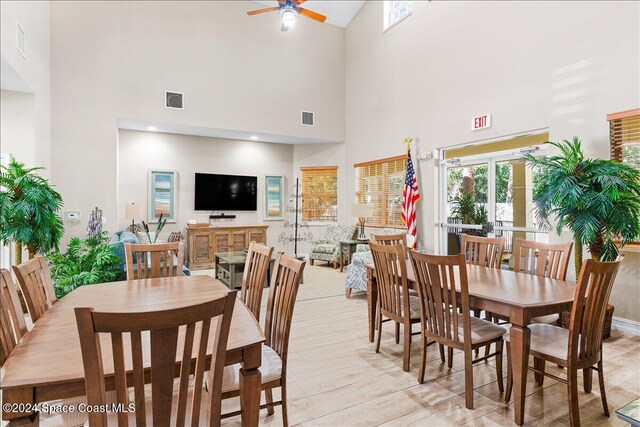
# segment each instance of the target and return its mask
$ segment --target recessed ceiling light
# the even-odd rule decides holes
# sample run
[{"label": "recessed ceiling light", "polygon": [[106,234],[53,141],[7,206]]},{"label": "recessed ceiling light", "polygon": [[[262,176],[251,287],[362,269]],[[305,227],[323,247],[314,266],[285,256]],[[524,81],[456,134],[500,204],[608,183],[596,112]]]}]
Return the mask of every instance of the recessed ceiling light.
[{"label": "recessed ceiling light", "polygon": [[258,140],[258,136],[253,135],[253,136],[250,137],[251,140]]},{"label": "recessed ceiling light", "polygon": [[148,126],[147,129],[149,131],[157,131],[157,127],[153,126]]}]

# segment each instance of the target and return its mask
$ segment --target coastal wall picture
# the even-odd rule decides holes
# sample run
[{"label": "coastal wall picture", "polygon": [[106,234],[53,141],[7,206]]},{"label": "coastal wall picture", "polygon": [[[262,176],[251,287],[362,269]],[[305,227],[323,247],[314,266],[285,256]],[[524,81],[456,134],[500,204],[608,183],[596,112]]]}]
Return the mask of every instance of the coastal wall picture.
[{"label": "coastal wall picture", "polygon": [[284,177],[281,175],[265,175],[265,203],[264,220],[283,220],[283,203]]},{"label": "coastal wall picture", "polygon": [[157,222],[161,214],[170,223],[175,223],[176,219],[175,215],[176,207],[177,179],[177,172],[169,170],[149,170],[149,185],[148,192],[149,196],[148,211],[148,222],[153,223]]}]

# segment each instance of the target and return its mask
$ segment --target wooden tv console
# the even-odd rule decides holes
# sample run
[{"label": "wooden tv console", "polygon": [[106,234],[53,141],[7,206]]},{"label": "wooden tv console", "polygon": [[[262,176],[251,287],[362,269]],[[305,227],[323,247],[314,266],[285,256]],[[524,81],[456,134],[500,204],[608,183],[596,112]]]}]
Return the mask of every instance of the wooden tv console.
[{"label": "wooden tv console", "polygon": [[186,251],[187,259],[187,266],[192,270],[210,269],[214,268],[214,253],[219,252],[240,251],[248,248],[250,242],[254,241],[259,243],[266,244],[267,236],[267,225],[229,225],[211,226],[207,224],[188,224],[186,228],[186,239],[187,247]]}]

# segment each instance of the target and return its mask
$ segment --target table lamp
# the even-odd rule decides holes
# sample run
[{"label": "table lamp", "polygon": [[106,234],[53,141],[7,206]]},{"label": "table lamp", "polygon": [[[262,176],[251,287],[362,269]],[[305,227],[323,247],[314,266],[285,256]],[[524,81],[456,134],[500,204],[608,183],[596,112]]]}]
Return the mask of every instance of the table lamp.
[{"label": "table lamp", "polygon": [[364,204],[352,204],[352,212],[353,216],[358,218],[359,222],[360,230],[359,239],[366,239],[365,232],[365,225],[366,219],[373,216],[374,210],[372,205]]},{"label": "table lamp", "polygon": [[135,232],[135,221],[136,219],[140,219],[142,218],[142,214],[140,206],[133,203],[125,205],[125,219],[127,220],[131,220],[132,222],[131,227],[133,232],[134,230]]}]

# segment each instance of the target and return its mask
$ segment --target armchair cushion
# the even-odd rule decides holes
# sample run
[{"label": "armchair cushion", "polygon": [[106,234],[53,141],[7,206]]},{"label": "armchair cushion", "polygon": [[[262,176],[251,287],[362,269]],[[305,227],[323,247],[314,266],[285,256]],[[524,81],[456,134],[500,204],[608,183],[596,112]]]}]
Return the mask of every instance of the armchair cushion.
[{"label": "armchair cushion", "polygon": [[318,244],[313,247],[313,252],[316,253],[328,254],[332,254],[337,251],[336,250],[336,245],[331,243],[327,244]]},{"label": "armchair cushion", "polygon": [[367,270],[366,266],[373,263],[373,258],[370,251],[363,252],[357,252],[352,255],[351,263],[346,267],[345,284],[345,288],[349,288],[353,290],[366,291],[367,287]]}]

